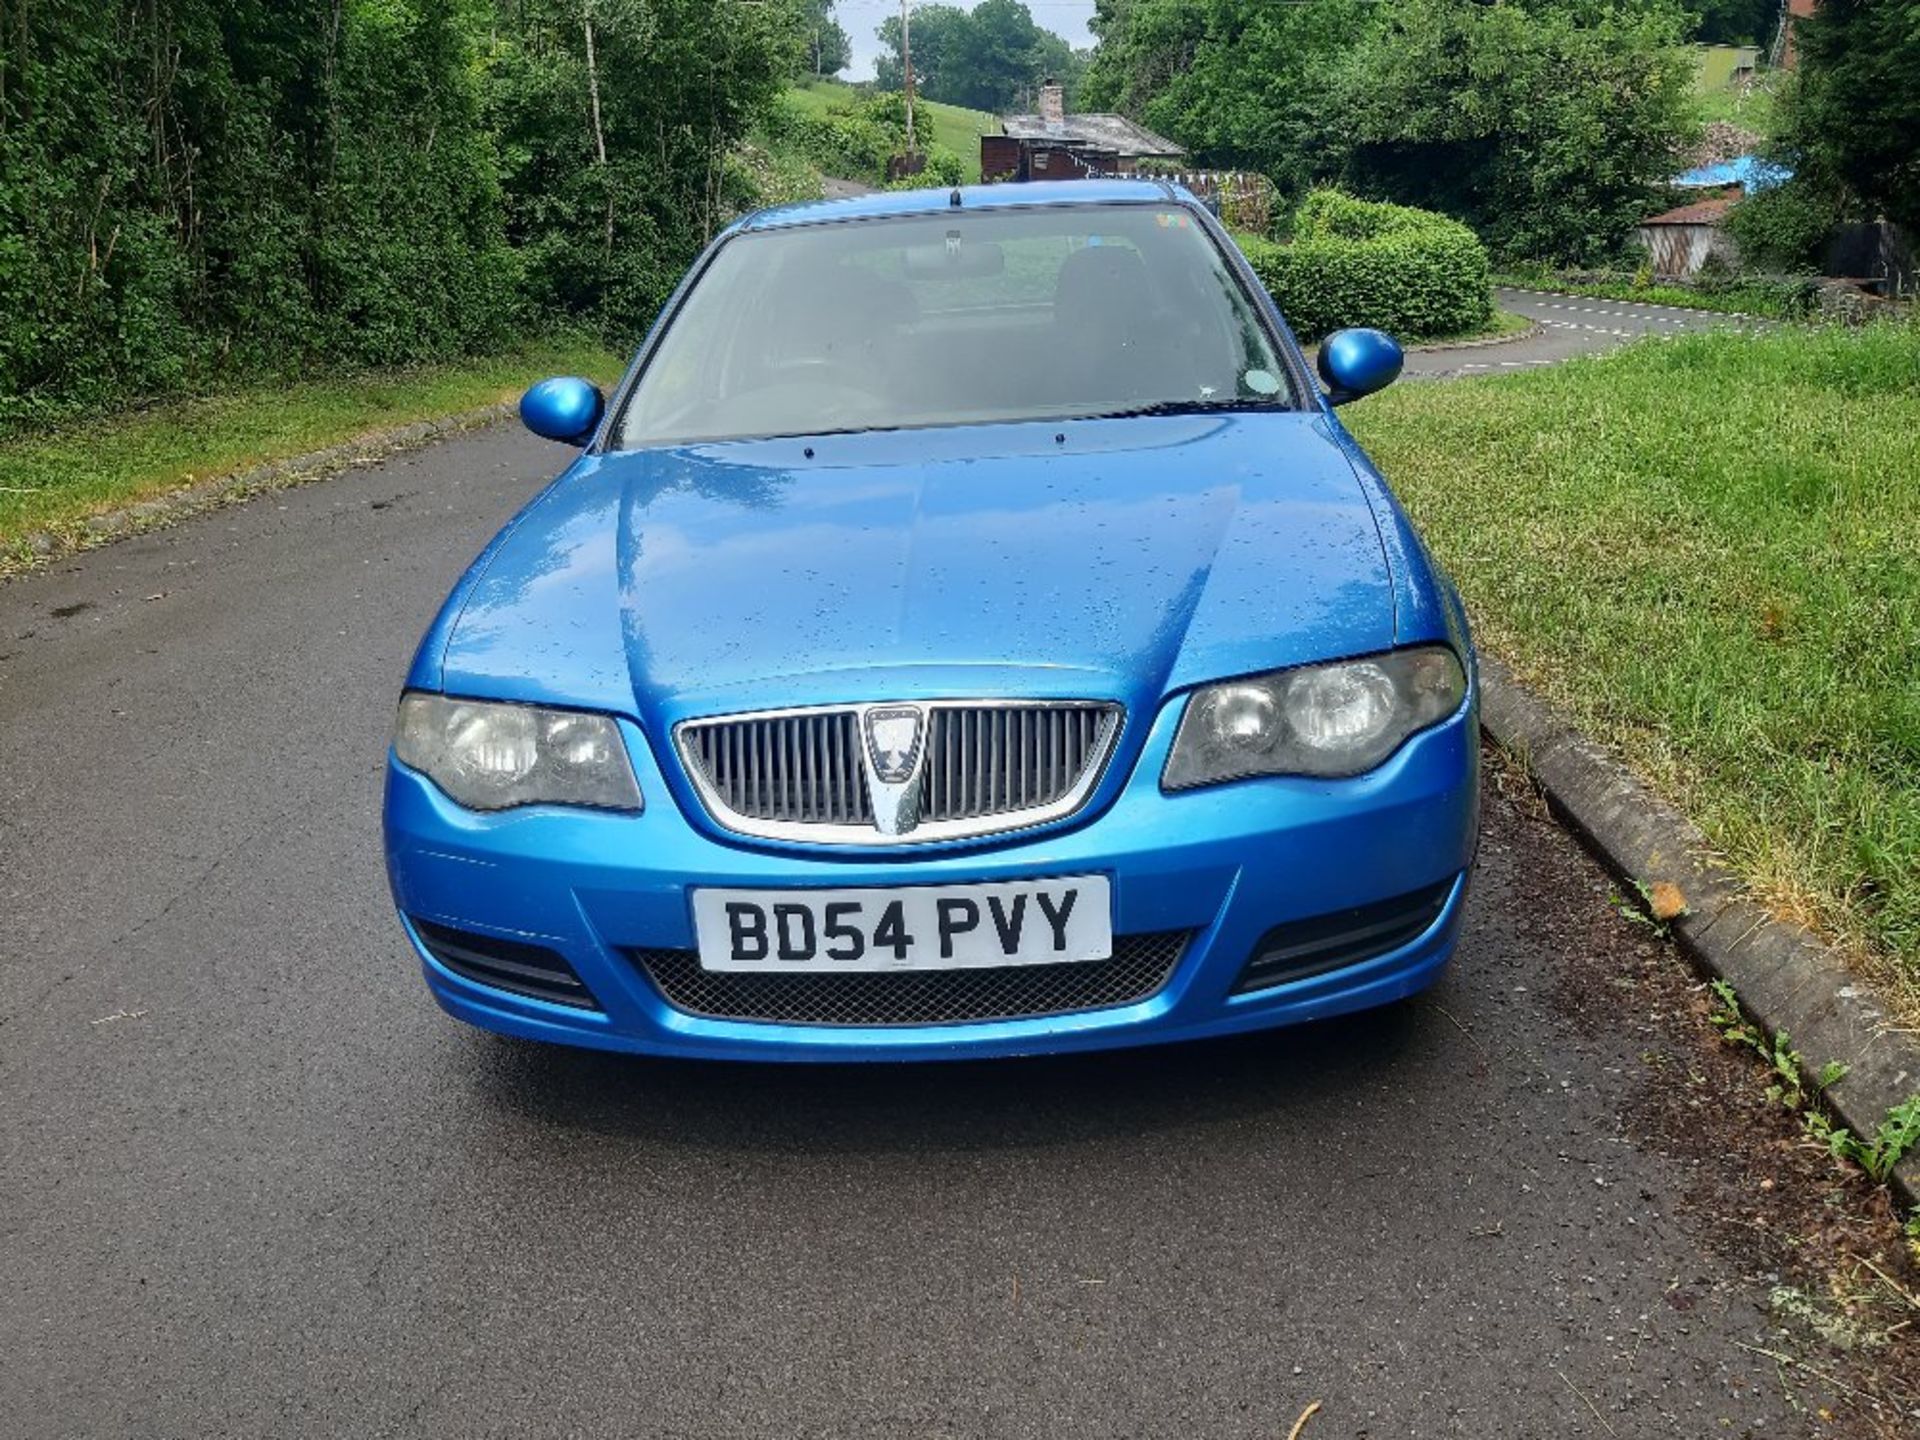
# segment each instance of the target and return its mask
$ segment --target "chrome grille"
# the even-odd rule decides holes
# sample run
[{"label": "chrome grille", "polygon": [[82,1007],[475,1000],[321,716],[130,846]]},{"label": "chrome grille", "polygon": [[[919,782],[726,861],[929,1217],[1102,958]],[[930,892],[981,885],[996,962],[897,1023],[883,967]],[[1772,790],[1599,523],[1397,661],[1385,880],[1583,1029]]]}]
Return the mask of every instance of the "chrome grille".
[{"label": "chrome grille", "polygon": [[672,1007],[704,1017],[816,1026],[904,1026],[979,1022],[1081,1012],[1136,1003],[1162,990],[1190,937],[1190,930],[1115,936],[1113,956],[1103,961],[992,967],[939,971],[763,974],[703,971],[695,951],[643,948],[627,952]]},{"label": "chrome grille", "polygon": [[707,808],[721,824],[743,833],[823,843],[868,844],[925,842],[1012,829],[1070,815],[1087,799],[1120,730],[1122,707],[1090,701],[918,702],[923,726],[918,767],[911,779],[913,823],[900,833],[882,835],[875,815],[863,721],[867,709],[895,712],[907,706],[832,707],[686,721],[676,729],[681,754]]},{"label": "chrome grille", "polygon": [[1068,707],[1040,704],[935,708],[929,716],[927,755],[922,781],[921,815],[924,821],[954,820],[1013,813],[1054,804],[1071,791],[1106,742],[1117,715],[1116,708],[1084,705]]},{"label": "chrome grille", "polygon": [[686,741],[711,790],[728,810],[743,817],[803,824],[871,824],[872,812],[862,764],[858,712],[849,710],[809,713],[685,726]]}]

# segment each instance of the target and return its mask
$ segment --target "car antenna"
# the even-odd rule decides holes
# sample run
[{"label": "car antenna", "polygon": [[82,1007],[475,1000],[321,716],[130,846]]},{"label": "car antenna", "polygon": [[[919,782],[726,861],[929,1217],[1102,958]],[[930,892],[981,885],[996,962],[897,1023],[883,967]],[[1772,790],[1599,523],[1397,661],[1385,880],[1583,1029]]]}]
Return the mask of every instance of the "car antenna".
[{"label": "car antenna", "polygon": [[949,199],[950,208],[961,208],[962,204],[962,195],[959,187],[955,186],[952,190]]}]

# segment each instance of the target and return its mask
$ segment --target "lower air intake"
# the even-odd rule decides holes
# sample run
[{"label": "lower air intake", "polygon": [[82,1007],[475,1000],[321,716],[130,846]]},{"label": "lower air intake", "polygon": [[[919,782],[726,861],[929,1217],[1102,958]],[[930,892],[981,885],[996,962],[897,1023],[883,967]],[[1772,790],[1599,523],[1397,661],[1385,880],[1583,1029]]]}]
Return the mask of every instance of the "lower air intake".
[{"label": "lower air intake", "polygon": [[750,974],[703,971],[693,950],[642,949],[628,952],[670,1005],[687,1013],[712,1018],[823,1026],[906,1026],[982,1022],[1080,1012],[1127,1005],[1146,998],[1162,989],[1192,932],[1176,931],[1115,937],[1113,957],[1103,961],[932,971],[831,974]]},{"label": "lower air intake", "polygon": [[1439,920],[1455,882],[1450,879],[1426,889],[1367,906],[1353,908],[1274,927],[1261,937],[1234,990],[1236,994],[1304,979],[1376,958],[1417,940]]},{"label": "lower air intake", "polygon": [[442,966],[465,979],[497,989],[578,1008],[599,1009],[598,1002],[561,955],[542,946],[483,935],[417,919],[410,920],[424,947]]}]

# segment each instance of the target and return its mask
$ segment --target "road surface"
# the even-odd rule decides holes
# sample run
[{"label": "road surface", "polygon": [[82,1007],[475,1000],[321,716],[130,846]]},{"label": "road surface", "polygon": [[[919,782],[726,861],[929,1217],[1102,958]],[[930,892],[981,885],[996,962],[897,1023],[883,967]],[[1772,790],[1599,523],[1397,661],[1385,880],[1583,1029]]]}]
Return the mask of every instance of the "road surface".
[{"label": "road surface", "polygon": [[1483,862],[1457,967],[1432,994],[1384,1013],[1240,1042],[1067,1061],[902,1069],[777,1070],[640,1062],[504,1042],[463,1029],[431,1006],[389,909],[378,845],[378,783],[397,689],[414,639],[470,555],[564,457],[562,451],[503,426],[72,559],[0,592],[0,1435],[10,1437],[417,1436],[1283,1436],[1309,1401],[1325,1402],[1304,1436],[1714,1436],[1794,1433],[1794,1406],[1848,1400],[1741,1347],[1787,1345],[1767,1307],[1788,1250],[1723,1230],[1715,1186],[1744,1195],[1773,1135],[1727,1097],[1663,1127],[1657,1077],[1705,1073],[1678,961],[1609,907],[1607,882],[1550,823],[1490,791]]}]

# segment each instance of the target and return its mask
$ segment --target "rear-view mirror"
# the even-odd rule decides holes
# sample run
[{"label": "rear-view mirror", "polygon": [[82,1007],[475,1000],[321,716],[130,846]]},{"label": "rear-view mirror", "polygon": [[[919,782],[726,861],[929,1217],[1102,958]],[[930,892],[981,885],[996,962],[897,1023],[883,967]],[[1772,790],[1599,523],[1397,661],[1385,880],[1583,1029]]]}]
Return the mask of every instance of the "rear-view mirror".
[{"label": "rear-view mirror", "polygon": [[574,445],[585,445],[590,441],[598,426],[604,410],[604,398],[598,388],[587,380],[576,377],[555,377],[538,382],[524,393],[519,404],[520,418],[530,431],[544,438]]},{"label": "rear-view mirror", "polygon": [[963,241],[958,230],[949,230],[943,244],[907,246],[902,252],[902,267],[907,278],[917,280],[960,279],[998,275],[1005,270],[1005,257],[1001,246],[997,242]]},{"label": "rear-view mirror", "polygon": [[1328,389],[1328,399],[1332,404],[1339,405],[1382,389],[1400,375],[1405,356],[1399,343],[1382,331],[1370,328],[1347,328],[1328,335],[1319,348],[1317,368]]}]

